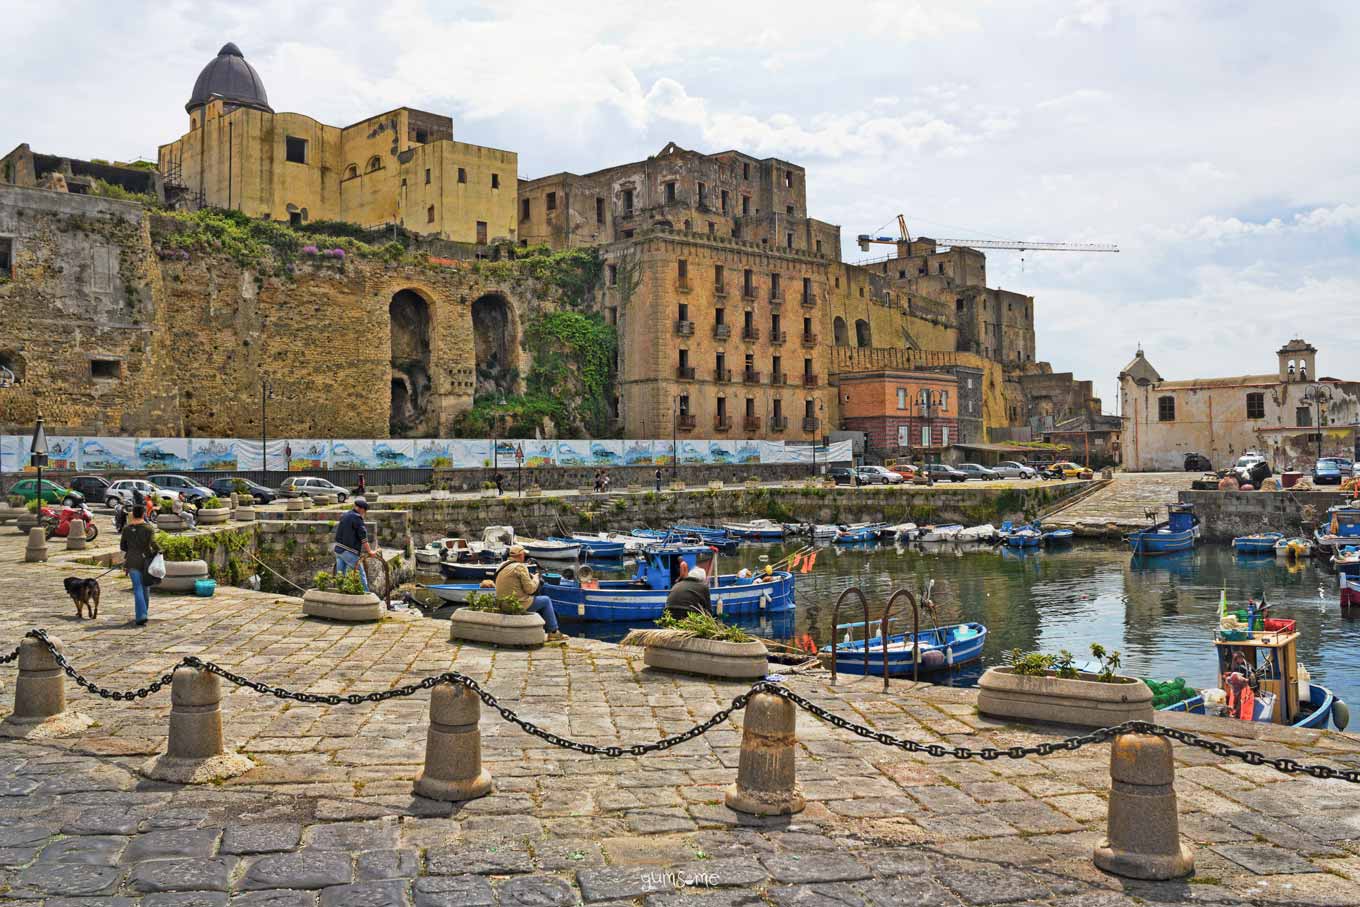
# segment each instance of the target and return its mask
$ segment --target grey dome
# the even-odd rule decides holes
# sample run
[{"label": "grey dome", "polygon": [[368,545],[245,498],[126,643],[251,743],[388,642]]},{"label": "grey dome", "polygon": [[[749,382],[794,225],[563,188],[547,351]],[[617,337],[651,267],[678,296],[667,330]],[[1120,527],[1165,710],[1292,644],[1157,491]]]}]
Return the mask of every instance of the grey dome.
[{"label": "grey dome", "polygon": [[235,104],[257,108],[271,112],[264,86],[257,72],[245,59],[237,46],[229,42],[222,47],[218,54],[200,73],[195,83],[191,97],[186,106],[186,112],[207,104],[215,95]]}]

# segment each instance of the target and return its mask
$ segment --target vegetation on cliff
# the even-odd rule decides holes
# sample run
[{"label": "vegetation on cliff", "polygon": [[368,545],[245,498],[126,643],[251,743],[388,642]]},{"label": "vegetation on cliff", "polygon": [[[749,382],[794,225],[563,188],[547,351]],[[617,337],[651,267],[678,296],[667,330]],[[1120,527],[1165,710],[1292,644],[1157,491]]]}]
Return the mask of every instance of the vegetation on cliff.
[{"label": "vegetation on cliff", "polygon": [[474,273],[507,280],[527,278],[542,283],[556,291],[562,304],[574,307],[583,307],[589,303],[603,268],[598,252],[595,248],[577,248],[555,251],[545,245],[520,248],[509,246],[500,247],[503,257],[496,261],[480,260],[473,265]]}]

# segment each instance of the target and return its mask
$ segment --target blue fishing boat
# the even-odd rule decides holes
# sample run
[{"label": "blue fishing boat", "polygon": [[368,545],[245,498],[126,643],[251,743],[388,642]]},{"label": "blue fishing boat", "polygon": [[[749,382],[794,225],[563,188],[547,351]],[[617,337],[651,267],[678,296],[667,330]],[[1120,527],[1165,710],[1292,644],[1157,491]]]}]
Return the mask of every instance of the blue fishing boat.
[{"label": "blue fishing boat", "polygon": [[1070,544],[1073,537],[1073,530],[1066,528],[1061,528],[1052,530],[1042,530],[1042,541],[1045,546],[1056,546]]},{"label": "blue fishing boat", "polygon": [[1199,519],[1194,513],[1192,504],[1174,504],[1168,506],[1168,519],[1145,529],[1132,532],[1125,536],[1134,554],[1153,555],[1188,550],[1194,547],[1199,533]]},{"label": "blue fishing boat", "polygon": [[[493,580],[497,569],[501,562],[469,561],[442,561],[437,564],[442,577],[452,583],[478,583],[484,580]],[[538,568],[536,564],[530,563],[529,568],[531,574],[536,573]]]},{"label": "blue fishing boat", "polygon": [[694,524],[675,524],[671,528],[678,533],[700,537],[703,541],[712,543],[729,541],[730,536],[726,529]]},{"label": "blue fishing boat", "polygon": [[567,537],[549,537],[548,541],[569,544],[578,544],[582,546],[588,557],[598,560],[622,559],[625,553],[625,544],[621,542],[587,535],[572,535]]},{"label": "blue fishing boat", "polygon": [[1336,572],[1343,577],[1360,577],[1360,548],[1355,545],[1349,545],[1344,547],[1336,549],[1331,558],[1331,563]]},{"label": "blue fishing boat", "polygon": [[[680,563],[704,567],[711,574],[717,556],[712,547],[704,544],[662,544],[647,550],[638,557],[636,573],[632,579],[582,582],[548,574],[544,577],[543,594],[549,595],[560,620],[653,622],[664,613],[667,594],[680,575]],[[787,571],[776,571],[769,582],[757,582],[753,576],[721,575],[710,583],[711,610],[716,616],[757,616],[792,610],[794,606],[795,577]]]},{"label": "blue fishing boat", "polygon": [[[885,642],[888,676],[911,675],[918,652],[921,672],[945,670],[977,660],[981,657],[987,634],[987,628],[980,623],[968,622],[909,633],[890,634]],[[885,653],[884,641],[880,634],[863,640],[846,640],[835,646],[837,672],[853,674],[865,674],[865,650],[868,650],[868,674],[877,676],[883,673]],[[837,625],[836,630],[849,632],[864,627],[863,622]],[[869,628],[881,628],[881,621],[870,621]],[[829,656],[832,646],[824,646],[820,652]]]},{"label": "blue fishing boat", "polygon": [[1360,607],[1360,576],[1341,575],[1340,580],[1340,603],[1343,608]]},{"label": "blue fishing boat", "polygon": [[1023,525],[1002,531],[1002,536],[1007,546],[1013,548],[1038,548],[1042,540],[1042,533],[1036,526],[1028,525]]},{"label": "blue fishing boat", "polygon": [[1242,554],[1250,554],[1273,555],[1276,544],[1283,537],[1283,533],[1275,532],[1267,532],[1235,537],[1232,543],[1235,552]]},{"label": "blue fishing boat", "polygon": [[878,538],[877,526],[862,526],[851,528],[840,528],[832,542],[838,545],[850,545],[876,542]]},{"label": "blue fishing boat", "polygon": [[[1308,683],[1309,696],[1299,700],[1299,717],[1290,724],[1294,727],[1307,728],[1327,728],[1329,720],[1339,729],[1344,729],[1348,721],[1349,714],[1347,705],[1328,689],[1317,684]],[[1160,709],[1160,711],[1181,712],[1198,715],[1206,715],[1204,695],[1198,695],[1189,699]]]},{"label": "blue fishing boat", "polygon": [[1315,546],[1319,552],[1325,554],[1347,546],[1360,545],[1360,506],[1353,503],[1345,503],[1329,507],[1325,522],[1315,530]]},{"label": "blue fishing boat", "polygon": [[776,541],[781,540],[785,537],[786,529],[783,524],[766,519],[759,519],[743,523],[724,524],[723,528],[732,536],[742,540],[755,541]]}]

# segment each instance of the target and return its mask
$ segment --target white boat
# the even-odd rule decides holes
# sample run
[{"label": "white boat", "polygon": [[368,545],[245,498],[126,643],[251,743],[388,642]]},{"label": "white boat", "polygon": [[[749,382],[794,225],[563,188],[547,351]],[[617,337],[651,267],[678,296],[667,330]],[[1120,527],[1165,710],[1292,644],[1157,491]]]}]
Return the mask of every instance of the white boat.
[{"label": "white boat", "polygon": [[917,540],[924,543],[954,542],[958,534],[966,528],[959,524],[947,524],[945,525],[927,526],[922,528]]},{"label": "white boat", "polygon": [[487,560],[491,559],[504,560],[508,553],[508,548],[517,542],[515,531],[512,526],[485,526],[481,541],[468,543],[468,552],[472,559],[480,559]]},{"label": "white boat", "polygon": [[983,524],[960,530],[955,537],[956,541],[963,542],[985,542],[993,540],[998,534],[997,528],[990,524]]},{"label": "white boat", "polygon": [[636,553],[648,547],[652,541],[627,534],[613,533],[609,532],[583,533],[572,533],[570,537],[581,541],[585,543],[594,542],[623,545],[625,553]]},{"label": "white boat", "polygon": [[1279,538],[1274,545],[1274,553],[1276,557],[1288,559],[1305,559],[1311,556],[1312,548],[1311,542],[1301,536],[1291,538]]},{"label": "white boat", "polygon": [[758,519],[743,523],[724,524],[722,528],[735,537],[745,540],[778,540],[784,538],[786,531],[784,524],[767,519]]},{"label": "white boat", "polygon": [[581,543],[527,538],[518,538],[516,543],[523,547],[529,556],[538,559],[558,561],[573,561],[578,560],[583,546]]},{"label": "white boat", "polygon": [[811,537],[815,540],[828,540],[836,538],[839,534],[840,530],[839,526],[828,524],[817,524],[812,526],[811,531]]},{"label": "white boat", "polygon": [[899,542],[909,542],[915,540],[920,531],[915,523],[908,522],[895,525],[893,528],[895,532],[894,538]]},{"label": "white boat", "polygon": [[470,547],[466,539],[459,537],[448,537],[434,540],[415,550],[415,560],[420,564],[430,566],[435,565],[444,560],[458,560],[463,553],[470,552]]}]

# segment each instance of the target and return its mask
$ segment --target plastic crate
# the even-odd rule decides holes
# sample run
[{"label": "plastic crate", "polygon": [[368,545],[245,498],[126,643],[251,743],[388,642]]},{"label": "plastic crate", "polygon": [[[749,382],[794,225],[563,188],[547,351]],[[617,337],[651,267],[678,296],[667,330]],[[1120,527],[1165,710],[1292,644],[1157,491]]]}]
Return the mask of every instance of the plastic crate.
[{"label": "plastic crate", "polygon": [[199,597],[211,597],[215,594],[216,584],[215,580],[210,579],[199,579],[195,581],[194,588],[195,595]]}]

